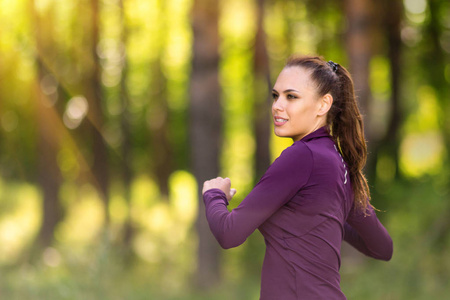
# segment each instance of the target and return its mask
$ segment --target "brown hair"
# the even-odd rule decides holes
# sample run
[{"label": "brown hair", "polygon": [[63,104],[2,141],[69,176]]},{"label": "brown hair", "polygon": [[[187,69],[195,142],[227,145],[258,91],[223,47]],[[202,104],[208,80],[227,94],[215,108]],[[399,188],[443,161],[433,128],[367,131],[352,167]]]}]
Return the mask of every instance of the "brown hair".
[{"label": "brown hair", "polygon": [[312,72],[310,76],[317,86],[317,92],[320,97],[328,93],[332,95],[333,99],[333,103],[327,115],[327,123],[329,131],[331,135],[338,147],[348,167],[354,195],[354,202],[355,208],[362,210],[365,214],[370,204],[370,193],[368,184],[362,170],[365,165],[367,156],[367,151],[366,142],[364,136],[364,127],[362,117],[357,105],[354,89],[353,82],[349,73],[345,68],[332,62],[326,62],[322,57],[312,56],[292,56],[287,60],[286,67],[302,67]]}]

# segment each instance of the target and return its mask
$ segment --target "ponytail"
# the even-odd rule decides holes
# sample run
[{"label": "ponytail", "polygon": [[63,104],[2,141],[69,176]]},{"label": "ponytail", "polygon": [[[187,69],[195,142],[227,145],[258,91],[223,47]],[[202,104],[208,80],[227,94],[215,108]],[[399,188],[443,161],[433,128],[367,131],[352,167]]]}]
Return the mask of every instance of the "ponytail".
[{"label": "ponytail", "polygon": [[348,166],[354,194],[354,199],[355,207],[365,211],[369,205],[370,197],[369,187],[363,171],[367,157],[367,148],[364,136],[364,127],[362,117],[357,105],[356,98],[354,92],[353,82],[349,73],[345,68],[339,66],[336,72],[338,77],[338,81],[335,88],[330,91],[334,100],[333,104],[327,116],[327,123],[330,128],[331,134]]},{"label": "ponytail", "polygon": [[364,127],[362,117],[357,105],[354,89],[353,82],[349,73],[345,68],[332,62],[327,63],[321,57],[305,56],[297,57],[293,56],[288,61],[285,67],[302,67],[311,71],[311,78],[317,85],[317,91],[320,97],[328,93],[332,95],[333,99],[333,103],[327,115],[327,123],[330,134],[338,147],[343,159],[347,163],[354,196],[354,204],[355,208],[366,213],[367,209],[370,205],[370,192],[368,184],[363,171],[367,157],[367,151],[366,142],[364,136]]}]

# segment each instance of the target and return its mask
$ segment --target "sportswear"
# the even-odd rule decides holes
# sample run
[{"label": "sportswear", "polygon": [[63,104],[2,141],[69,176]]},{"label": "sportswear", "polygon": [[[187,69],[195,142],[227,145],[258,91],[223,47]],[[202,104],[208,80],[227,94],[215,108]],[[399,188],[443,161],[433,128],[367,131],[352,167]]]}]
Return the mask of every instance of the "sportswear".
[{"label": "sportswear", "polygon": [[356,211],[353,206],[353,193],[347,167],[325,126],[287,147],[272,164],[257,184],[239,206],[230,212],[227,208],[228,202],[225,193],[219,189],[210,189],[203,194],[208,223],[213,234],[223,248],[235,247],[241,244],[258,228],[265,240],[266,250],[262,270],[260,300],[280,300],[346,299],[340,288],[340,248],[343,239],[365,254],[377,259],[390,260],[393,250],[393,243],[387,231],[379,221],[373,208],[369,207],[366,214]]}]

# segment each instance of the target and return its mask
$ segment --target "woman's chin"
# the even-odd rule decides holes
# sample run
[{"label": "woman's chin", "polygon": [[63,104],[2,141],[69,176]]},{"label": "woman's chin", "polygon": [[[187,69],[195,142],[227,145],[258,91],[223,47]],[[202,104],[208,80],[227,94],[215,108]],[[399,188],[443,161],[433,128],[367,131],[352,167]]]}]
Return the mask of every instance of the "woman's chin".
[{"label": "woman's chin", "polygon": [[277,137],[284,138],[292,138],[292,136],[290,135],[285,134],[281,133],[275,131],[274,133]]}]

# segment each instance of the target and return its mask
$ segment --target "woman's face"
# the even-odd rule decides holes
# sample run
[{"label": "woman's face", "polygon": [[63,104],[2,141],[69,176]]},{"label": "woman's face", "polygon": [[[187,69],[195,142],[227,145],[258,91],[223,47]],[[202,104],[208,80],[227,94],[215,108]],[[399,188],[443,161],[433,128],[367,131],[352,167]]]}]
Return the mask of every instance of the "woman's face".
[{"label": "woman's face", "polygon": [[295,142],[326,124],[326,114],[327,110],[323,112],[324,97],[319,97],[316,92],[316,86],[310,78],[310,71],[300,67],[286,67],[280,73],[274,86],[272,94],[273,98],[272,112],[274,123],[274,130],[276,135],[280,137],[291,137]]}]

